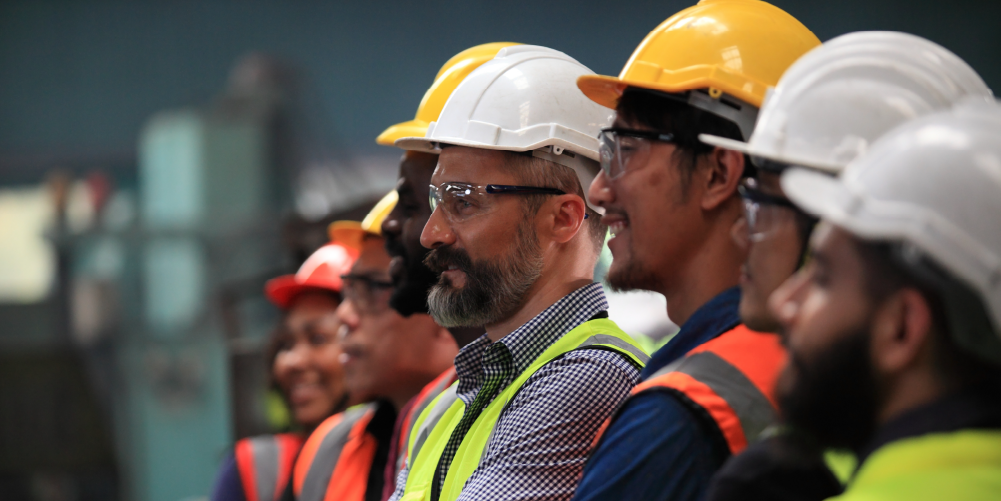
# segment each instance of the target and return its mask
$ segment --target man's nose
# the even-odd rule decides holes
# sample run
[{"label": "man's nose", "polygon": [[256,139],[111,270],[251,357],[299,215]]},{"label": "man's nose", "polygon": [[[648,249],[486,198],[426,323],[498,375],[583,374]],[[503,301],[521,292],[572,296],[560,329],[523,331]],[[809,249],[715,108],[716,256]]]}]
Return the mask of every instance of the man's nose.
[{"label": "man's nose", "polygon": [[439,206],[433,211],[426,224],[421,234],[420,241],[422,246],[429,249],[433,249],[443,245],[452,245],[455,241],[455,235],[443,213],[443,209]]},{"label": "man's nose", "polygon": [[807,283],[807,277],[802,269],[788,279],[774,291],[768,299],[768,306],[775,318],[787,329],[794,321],[797,315],[804,290]]},{"label": "man's nose", "polygon": [[353,299],[347,297],[338,307],[336,311],[337,318],[343,324],[339,329],[339,335],[342,336],[348,334],[359,326],[360,322],[360,316]]},{"label": "man's nose", "polygon": [[615,198],[613,189],[609,180],[605,174],[604,170],[600,170],[598,174],[592,181],[588,189],[588,200],[594,205],[601,207],[614,202]]}]

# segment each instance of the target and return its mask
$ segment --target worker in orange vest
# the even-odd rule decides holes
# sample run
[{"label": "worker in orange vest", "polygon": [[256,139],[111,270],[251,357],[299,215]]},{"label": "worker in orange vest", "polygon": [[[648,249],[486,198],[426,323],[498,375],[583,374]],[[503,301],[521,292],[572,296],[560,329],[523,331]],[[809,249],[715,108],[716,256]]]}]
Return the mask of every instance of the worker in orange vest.
[{"label": "worker in orange vest", "polygon": [[278,277],[267,282],[265,291],[269,300],[283,310],[283,317],[270,343],[269,354],[272,384],[284,398],[290,410],[296,432],[251,437],[239,440],[220,471],[212,496],[213,501],[273,501],[278,499],[288,484],[294,460],[306,436],[326,418],[344,409],[350,402],[345,386],[338,333],[341,323],[335,312],[341,302],[342,275],[348,272],[358,255],[358,251],[339,244],[328,244],[318,250],[306,260],[296,274]]},{"label": "worker in orange vest", "polygon": [[458,350],[454,340],[447,330],[439,326],[427,315],[402,316],[388,306],[392,285],[389,275],[390,258],[380,233],[383,219],[396,203],[395,191],[383,199],[362,223],[338,222],[331,226],[331,236],[336,241],[357,247],[360,253],[350,272],[342,275],[344,300],[336,312],[341,323],[340,334],[346,387],[354,399],[368,403],[351,408],[324,421],[306,441],[294,467],[292,489],[295,499],[306,501],[338,500],[357,501],[381,498],[389,453],[394,447],[393,435],[398,412],[433,379],[450,366]]},{"label": "worker in orange vest", "polygon": [[816,36],[789,14],[766,2],[754,0],[703,0],[660,23],[638,46],[619,76],[585,76],[578,79],[578,87],[595,102],[617,110],[613,125],[600,133],[602,170],[590,186],[589,197],[604,209],[603,219],[614,236],[607,244],[614,258],[605,280],[615,288],[652,290],[665,295],[669,317],[682,328],[668,344],[653,354],[631,395],[613,416],[593,452],[574,497],[577,501],[634,500],[695,500],[704,497],[711,478],[727,457],[743,450],[778,414],[772,387],[787,357],[777,334],[753,332],[740,321],[738,277],[746,252],[731,239],[731,228],[744,213],[737,186],[754,169],[743,154],[699,142],[700,133],[739,140],[749,138],[767,90],[796,59],[820,43]]}]

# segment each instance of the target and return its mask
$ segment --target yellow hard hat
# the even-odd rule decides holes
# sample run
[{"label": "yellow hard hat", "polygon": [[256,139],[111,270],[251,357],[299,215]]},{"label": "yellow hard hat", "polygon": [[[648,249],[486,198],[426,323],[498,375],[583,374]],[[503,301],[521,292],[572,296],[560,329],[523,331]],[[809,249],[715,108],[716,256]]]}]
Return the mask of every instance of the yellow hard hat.
[{"label": "yellow hard hat", "polygon": [[332,242],[340,243],[352,249],[360,250],[365,234],[381,235],[381,227],[383,222],[395,207],[398,201],[398,194],[394,189],[380,199],[361,222],[341,220],[331,223],[327,231]]},{"label": "yellow hard hat", "polygon": [[601,105],[614,109],[625,87],[636,87],[674,93],[706,88],[710,97],[718,99],[724,92],[757,108],[761,107],[767,88],[775,86],[786,69],[803,54],[822,42],[799,21],[781,9],[761,0],[701,0],[698,4],[673,15],[648,34],[634,52],[618,77],[602,76],[583,76],[578,79],[578,85],[585,95]]},{"label": "yellow hard hat", "polygon": [[426,92],[419,106],[414,119],[391,126],[384,131],[376,138],[376,142],[381,145],[392,146],[397,139],[404,137],[424,137],[430,123],[437,120],[441,111],[451,94],[467,75],[484,63],[494,58],[502,48],[521,44],[508,42],[496,42],[474,46],[457,54],[447,61],[437,74],[431,86]]}]

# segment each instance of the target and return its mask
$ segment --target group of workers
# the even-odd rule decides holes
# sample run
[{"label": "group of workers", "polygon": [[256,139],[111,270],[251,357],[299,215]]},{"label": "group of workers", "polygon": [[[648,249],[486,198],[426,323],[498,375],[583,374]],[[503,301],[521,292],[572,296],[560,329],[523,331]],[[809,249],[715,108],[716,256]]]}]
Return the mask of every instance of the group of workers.
[{"label": "group of workers", "polygon": [[[442,67],[411,121],[391,126],[376,141],[403,149],[397,185],[362,222],[334,222],[330,242],[307,260],[296,275],[271,280],[266,294],[285,313],[271,350],[273,381],[291,408],[297,432],[240,440],[220,472],[213,498],[218,501],[686,500],[706,499],[981,500],[1001,498],[1001,109],[980,76],[955,54],[923,38],[898,32],[852,32],[823,43],[788,13],[760,0],[704,0],[664,21],[641,42],[618,77],[599,76],[563,52],[537,46],[493,42],[460,52]],[[605,281],[612,289],[661,292],[680,332],[650,355],[609,319],[602,285],[594,281],[594,268],[608,235],[613,259]]]}]

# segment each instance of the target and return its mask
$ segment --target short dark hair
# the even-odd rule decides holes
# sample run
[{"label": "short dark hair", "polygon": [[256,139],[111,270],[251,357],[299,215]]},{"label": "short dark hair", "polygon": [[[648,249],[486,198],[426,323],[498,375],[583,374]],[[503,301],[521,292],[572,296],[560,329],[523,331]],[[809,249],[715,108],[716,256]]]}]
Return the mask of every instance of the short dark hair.
[{"label": "short dark hair", "polygon": [[[511,164],[518,183],[524,185],[559,189],[565,193],[578,195],[586,201],[585,191],[589,188],[582,186],[576,173],[572,168],[524,153],[511,153],[513,160]],[[587,218],[584,222],[596,250],[600,251],[605,239],[607,227],[601,220],[600,214],[585,205]],[[524,206],[528,215],[532,216],[536,215],[544,202],[548,197],[544,195],[526,195]]]},{"label": "short dark hair", "polygon": [[988,383],[995,385],[1001,384],[1001,369],[956,341],[955,329],[985,329],[994,332],[987,311],[979,297],[969,287],[955,279],[927,257],[922,257],[913,264],[904,257],[904,249],[899,242],[875,242],[856,239],[855,244],[862,263],[865,290],[869,298],[876,302],[881,301],[903,288],[915,289],[924,297],[929,306],[932,316],[932,341],[935,345],[935,363],[937,372],[948,382],[961,386],[970,386]]},{"label": "short dark hair", "polygon": [[[617,105],[616,112],[618,117],[662,133],[674,135],[678,154],[682,155],[685,161],[679,162],[684,191],[686,192],[700,156],[707,155],[713,151],[715,147],[699,141],[699,134],[708,134],[736,140],[744,140],[738,125],[732,121],[688,104],[683,96],[645,89],[629,87],[623,93]],[[749,158],[745,157],[745,175],[753,175],[753,169]]]}]

